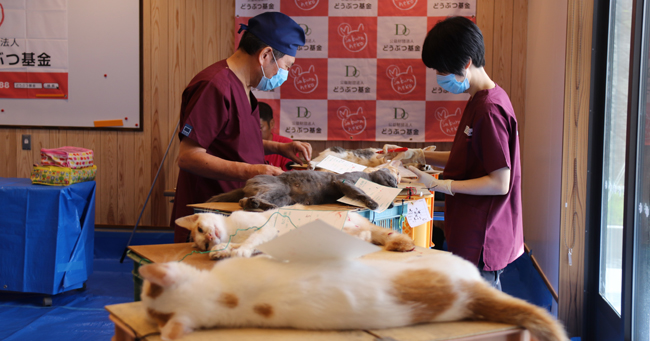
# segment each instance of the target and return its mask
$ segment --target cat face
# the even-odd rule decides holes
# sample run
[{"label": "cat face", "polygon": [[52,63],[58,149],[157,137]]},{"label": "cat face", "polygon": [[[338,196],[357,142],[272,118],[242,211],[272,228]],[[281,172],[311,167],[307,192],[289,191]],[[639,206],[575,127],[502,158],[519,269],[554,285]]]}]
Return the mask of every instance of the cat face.
[{"label": "cat face", "polygon": [[191,236],[194,243],[194,246],[201,250],[206,251],[220,243],[226,234],[223,228],[225,216],[211,213],[199,213],[181,218],[179,218],[175,221],[177,225],[187,229],[191,232]]}]

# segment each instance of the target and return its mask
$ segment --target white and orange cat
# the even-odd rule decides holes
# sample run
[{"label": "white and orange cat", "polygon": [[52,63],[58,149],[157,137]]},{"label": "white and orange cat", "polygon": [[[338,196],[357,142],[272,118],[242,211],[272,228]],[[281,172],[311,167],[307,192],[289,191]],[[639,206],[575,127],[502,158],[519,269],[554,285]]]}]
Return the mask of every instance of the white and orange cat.
[{"label": "white and orange cat", "polygon": [[[189,230],[195,247],[204,251],[211,250],[209,258],[216,259],[231,257],[249,257],[257,251],[255,247],[278,236],[278,230],[271,224],[267,224],[272,215],[278,212],[278,209],[260,212],[236,211],[229,216],[211,213],[200,213],[180,218],[175,221],[177,225]],[[386,250],[399,252],[412,251],[415,247],[411,238],[405,235],[392,230],[374,225],[366,218],[355,212],[349,212],[348,217],[343,227],[343,231],[369,242],[383,246]],[[304,209],[303,205],[298,204],[289,207],[296,210]]]},{"label": "white and orange cat", "polygon": [[482,279],[475,265],[449,253],[442,252],[409,259],[404,262],[367,259],[314,262],[281,262],[266,257],[232,258],[217,262],[211,270],[200,270],[181,262],[154,264],[142,266],[139,271],[145,280],[141,298],[149,319],[158,324],[163,340],[177,339],[197,329],[219,327],[229,328],[256,327],[331,330],[391,328],[436,321],[483,320],[517,325],[528,329],[534,338],[541,341],[567,341],[567,336],[560,323],[545,310],[492,288]]}]

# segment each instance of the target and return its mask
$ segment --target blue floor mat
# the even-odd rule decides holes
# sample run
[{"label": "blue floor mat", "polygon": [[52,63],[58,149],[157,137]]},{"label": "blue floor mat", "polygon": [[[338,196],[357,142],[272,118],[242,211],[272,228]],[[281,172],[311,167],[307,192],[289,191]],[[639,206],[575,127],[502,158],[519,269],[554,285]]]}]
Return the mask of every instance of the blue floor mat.
[{"label": "blue floor mat", "polygon": [[[97,231],[95,237],[95,258],[93,264],[93,273],[87,281],[85,290],[75,290],[52,296],[52,307],[43,306],[43,295],[20,293],[0,293],[0,340],[18,341],[44,339],[58,341],[110,340],[114,333],[114,325],[109,319],[109,314],[103,306],[121,303],[132,302],[134,293],[132,271],[134,262],[128,258],[122,264],[119,261],[130,234],[125,232]],[[159,244],[173,242],[173,233],[154,233],[146,232],[136,234],[132,244]]]}]

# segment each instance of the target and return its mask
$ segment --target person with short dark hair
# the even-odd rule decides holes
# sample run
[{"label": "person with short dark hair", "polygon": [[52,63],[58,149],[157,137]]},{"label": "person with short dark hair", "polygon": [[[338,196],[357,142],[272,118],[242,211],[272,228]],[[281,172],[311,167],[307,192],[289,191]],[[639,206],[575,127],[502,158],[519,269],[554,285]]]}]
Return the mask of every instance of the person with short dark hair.
[{"label": "person with short dark hair", "polygon": [[[267,140],[284,143],[289,143],[293,140],[282,135],[271,133],[275,123],[273,112],[271,106],[263,102],[258,103],[260,115],[260,127],[263,140]],[[281,155],[275,154],[265,155],[265,161],[269,164],[280,168],[284,171],[290,170],[289,165],[294,163],[292,160]]]},{"label": "person with short dark hair", "polygon": [[179,173],[170,225],[175,229],[175,242],[186,242],[189,234],[187,229],[176,226],[175,219],[193,214],[193,209],[186,205],[205,202],[212,196],[242,187],[246,180],[261,174],[278,175],[284,172],[280,167],[265,164],[264,154],[280,154],[300,163],[297,153],[310,161],[312,149],[310,144],[301,142],[282,143],[261,139],[258,101],[250,89],[255,88],[262,91],[268,91],[280,86],[288,78],[288,70],[294,64],[297,48],[305,44],[305,34],[302,28],[288,16],[279,12],[266,12],[251,18],[246,25],[242,23],[239,32],[244,34],[237,50],[228,58],[210,65],[195,76],[183,92],[181,105],[180,142],[178,161]]},{"label": "person with short dark hair", "polygon": [[524,253],[522,216],[520,152],[517,121],[514,110],[506,92],[489,77],[484,69],[485,61],[485,51],[482,33],[476,24],[464,17],[450,17],[436,24],[427,35],[422,48],[422,60],[426,66],[436,71],[438,84],[447,91],[456,94],[469,93],[470,98],[462,115],[450,152],[423,151],[428,164],[444,168],[441,181],[419,171],[420,180],[436,191],[445,193],[445,234],[448,250],[476,264],[484,277],[496,288],[501,289],[500,275],[505,267]]}]

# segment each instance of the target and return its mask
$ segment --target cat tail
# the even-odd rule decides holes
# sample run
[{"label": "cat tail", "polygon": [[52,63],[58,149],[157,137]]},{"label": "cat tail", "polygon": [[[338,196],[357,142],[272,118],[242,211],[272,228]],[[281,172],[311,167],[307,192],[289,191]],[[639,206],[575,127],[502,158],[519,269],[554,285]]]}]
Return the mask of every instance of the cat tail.
[{"label": "cat tail", "polygon": [[237,202],[241,199],[245,197],[244,191],[243,188],[239,188],[226,193],[223,193],[212,197],[206,202]]},{"label": "cat tail", "polygon": [[525,301],[511,296],[491,287],[487,283],[481,282],[471,283],[469,308],[473,315],[471,318],[481,320],[518,325],[529,330],[533,337],[541,341],[569,341],[568,337],[561,323],[551,316],[547,310],[529,303]]}]

